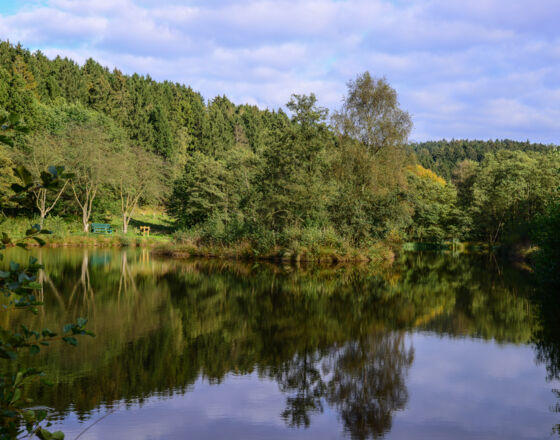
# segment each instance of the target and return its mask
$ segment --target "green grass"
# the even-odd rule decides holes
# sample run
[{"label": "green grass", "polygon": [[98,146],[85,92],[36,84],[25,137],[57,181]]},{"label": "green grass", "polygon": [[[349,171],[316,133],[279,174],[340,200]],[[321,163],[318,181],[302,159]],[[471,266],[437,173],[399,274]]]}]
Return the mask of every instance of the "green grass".
[{"label": "green grass", "polygon": [[[54,216],[46,218],[43,228],[52,232],[47,235],[42,235],[48,246],[93,246],[106,247],[129,246],[151,246],[160,245],[171,240],[172,222],[164,213],[153,210],[151,212],[141,211],[131,220],[127,234],[122,234],[122,224],[119,217],[114,216],[110,219],[93,219],[97,222],[110,223],[115,231],[111,234],[96,234],[83,232],[81,222],[76,219],[68,219]],[[19,239],[25,237],[26,230],[39,222],[39,218],[14,217],[0,218],[0,231],[6,233],[13,239]],[[138,230],[141,225],[151,226],[150,237],[143,237]]]},{"label": "green grass", "polygon": [[[164,211],[151,208],[143,208],[145,209],[138,210],[134,217],[130,220],[129,229],[135,229],[139,230],[139,226],[150,226],[151,230],[149,235],[170,235],[175,231],[175,227],[173,219],[167,215]],[[119,227],[120,229],[120,222]]]}]

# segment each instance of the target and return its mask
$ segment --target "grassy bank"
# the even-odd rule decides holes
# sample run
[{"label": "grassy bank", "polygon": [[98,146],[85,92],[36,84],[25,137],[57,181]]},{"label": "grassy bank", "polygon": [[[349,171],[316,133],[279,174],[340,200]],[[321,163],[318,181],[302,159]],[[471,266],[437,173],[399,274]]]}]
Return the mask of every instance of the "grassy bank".
[{"label": "grassy bank", "polygon": [[[130,223],[128,232],[124,234],[118,218],[109,218],[98,220],[97,222],[110,224],[114,232],[110,234],[96,234],[83,232],[81,223],[55,216],[46,218],[43,228],[52,232],[41,236],[47,247],[118,247],[131,246],[152,247],[170,242],[171,238],[170,232],[171,228],[168,218],[160,213],[141,211]],[[38,218],[15,217],[17,218],[4,218],[0,224],[0,231],[7,233],[13,240],[24,238],[26,230],[38,223]],[[151,227],[150,237],[142,236],[139,230],[140,225]],[[38,244],[34,242],[28,242],[31,247]]]},{"label": "grassy bank", "polygon": [[[128,246],[133,247],[153,247],[160,246],[164,243],[170,243],[170,237],[152,236],[146,237],[130,234],[115,233],[111,234],[76,233],[76,234],[60,236],[55,234],[41,235],[41,239],[45,241],[45,247],[124,247]],[[31,247],[40,246],[35,241],[28,241],[27,244]],[[16,241],[18,237],[14,237]]]},{"label": "grassy bank", "polygon": [[[136,247],[154,247],[170,241],[168,237],[153,236],[147,237],[137,236],[139,235],[117,233],[111,234],[103,234],[79,233],[81,234],[69,235],[60,238],[55,235],[47,235],[42,237],[46,242],[46,247]],[[28,245],[32,246],[37,245],[31,241]]]}]

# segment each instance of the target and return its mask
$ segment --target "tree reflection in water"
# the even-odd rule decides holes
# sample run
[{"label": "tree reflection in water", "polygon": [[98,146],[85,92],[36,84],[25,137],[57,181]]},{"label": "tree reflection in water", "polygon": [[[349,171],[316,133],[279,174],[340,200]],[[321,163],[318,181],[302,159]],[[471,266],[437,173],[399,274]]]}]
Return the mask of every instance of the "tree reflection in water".
[{"label": "tree reflection in water", "polygon": [[403,332],[369,335],[357,341],[348,343],[339,351],[334,354],[332,361],[332,376],[327,387],[327,401],[337,409],[343,422],[345,431],[349,433],[353,439],[379,438],[391,429],[393,412],[404,408],[408,399],[405,379],[414,357],[412,347],[406,348]]},{"label": "tree reflection in water", "polygon": [[408,370],[413,361],[413,348],[406,346],[404,332],[389,332],[372,334],[330,350],[326,355],[322,356],[316,352],[312,354],[305,352],[301,355],[297,355],[290,361],[283,363],[275,377],[281,391],[288,393],[286,408],[281,415],[291,427],[309,426],[311,414],[323,411],[323,398],[332,407],[337,409],[344,426],[344,430],[353,438],[360,439],[380,437],[391,429],[392,413],[405,407],[408,397],[405,381]]},{"label": "tree reflection in water", "polygon": [[281,416],[290,427],[310,427],[314,415],[322,412],[327,405],[336,410],[346,435],[359,439],[381,437],[391,429],[393,412],[404,409],[408,398],[406,379],[415,355],[407,334],[418,330],[450,335],[469,335],[506,342],[528,343],[534,328],[533,312],[525,286],[516,274],[505,276],[488,269],[488,262],[469,257],[405,255],[396,265],[386,268],[361,266],[284,268],[270,265],[214,261],[177,261],[146,258],[146,252],[62,250],[43,249],[45,312],[35,318],[34,328],[52,327],[58,322],[70,322],[77,316],[87,316],[97,337],[73,350],[54,347],[36,361],[58,380],[54,387],[37,386],[35,400],[54,409],[60,419],[73,410],[84,420],[103,405],[110,407],[121,401],[130,406],[153,395],[163,396],[187,392],[200,378],[219,384],[229,373],[246,374],[258,372],[260,377],[274,379],[287,398]]},{"label": "tree reflection in water", "polygon": [[[536,307],[538,325],[533,335],[532,341],[536,354],[536,358],[537,362],[544,364],[547,369],[547,381],[560,381],[560,298],[558,294],[560,291],[560,286],[556,280],[549,281],[549,277],[542,277],[539,281],[539,287],[534,299]],[[560,437],[560,423],[553,427],[553,431]],[[560,403],[557,403],[551,410],[560,413]],[[560,399],[560,390],[556,389],[551,389],[558,399]],[[539,277],[539,267],[537,266],[536,276]]]},{"label": "tree reflection in water", "polygon": [[322,358],[319,353],[309,354],[306,350],[302,355],[296,354],[292,360],[285,362],[278,368],[279,372],[273,378],[278,382],[280,390],[285,393],[292,394],[287,397],[286,408],[282,413],[282,417],[290,427],[309,427],[311,414],[323,411],[323,402],[326,392],[326,386],[320,370],[320,366]]}]

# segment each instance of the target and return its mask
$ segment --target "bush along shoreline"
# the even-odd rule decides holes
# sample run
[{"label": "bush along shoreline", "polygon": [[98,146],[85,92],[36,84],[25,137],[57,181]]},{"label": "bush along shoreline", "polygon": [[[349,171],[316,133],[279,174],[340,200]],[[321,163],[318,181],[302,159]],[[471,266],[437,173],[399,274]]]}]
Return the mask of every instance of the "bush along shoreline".
[{"label": "bush along shoreline", "polygon": [[294,247],[277,245],[267,250],[260,250],[246,241],[229,245],[219,244],[188,243],[180,244],[176,243],[157,246],[152,250],[152,255],[179,259],[200,258],[235,259],[240,260],[260,260],[281,263],[316,263],[325,264],[348,263],[357,263],[366,262],[384,264],[394,262],[396,252],[389,245],[380,242],[364,248],[355,248],[349,247],[341,248],[331,248],[319,245],[308,247],[300,246]]}]

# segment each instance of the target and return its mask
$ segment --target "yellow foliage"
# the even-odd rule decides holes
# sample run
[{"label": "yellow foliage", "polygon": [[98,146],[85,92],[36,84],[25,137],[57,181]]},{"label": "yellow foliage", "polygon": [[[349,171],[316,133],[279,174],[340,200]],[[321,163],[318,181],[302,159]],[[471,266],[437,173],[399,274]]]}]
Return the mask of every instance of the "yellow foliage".
[{"label": "yellow foliage", "polygon": [[445,179],[430,170],[425,168],[418,164],[408,167],[409,171],[419,177],[424,179],[428,179],[440,184],[445,187],[446,183]]}]

